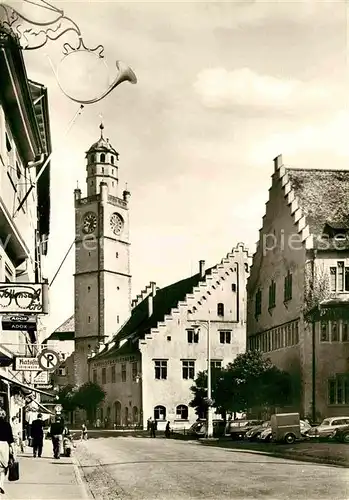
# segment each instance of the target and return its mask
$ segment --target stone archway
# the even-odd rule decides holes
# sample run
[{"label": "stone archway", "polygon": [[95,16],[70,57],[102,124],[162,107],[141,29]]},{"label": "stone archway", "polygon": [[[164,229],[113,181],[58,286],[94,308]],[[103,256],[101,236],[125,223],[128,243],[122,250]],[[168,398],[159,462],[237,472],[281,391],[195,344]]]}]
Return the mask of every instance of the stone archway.
[{"label": "stone archway", "polygon": [[114,421],[116,425],[117,426],[121,426],[121,405],[120,401],[115,401],[113,407],[114,405]]}]

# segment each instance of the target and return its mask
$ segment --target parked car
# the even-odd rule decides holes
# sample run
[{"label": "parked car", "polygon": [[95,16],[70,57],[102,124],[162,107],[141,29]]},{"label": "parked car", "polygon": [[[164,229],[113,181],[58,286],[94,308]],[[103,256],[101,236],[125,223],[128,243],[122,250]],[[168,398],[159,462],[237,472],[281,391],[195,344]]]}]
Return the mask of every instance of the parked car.
[{"label": "parked car", "polygon": [[333,436],[330,437],[332,437],[336,440],[345,443],[349,443],[349,425],[345,425],[345,426],[338,427],[333,433]]},{"label": "parked car", "polygon": [[[189,428],[188,433],[194,436],[199,437],[204,437],[207,433],[207,424],[205,419],[201,419],[197,421]],[[216,419],[218,420],[213,420],[213,435],[216,437],[224,436],[225,424],[224,420],[222,420]]]},{"label": "parked car", "polygon": [[329,438],[333,437],[334,433],[337,429],[343,428],[349,424],[349,417],[342,416],[344,417],[333,417],[324,419],[321,424],[315,427],[310,428],[306,435],[310,438],[318,438],[322,439]]},{"label": "parked car", "polygon": [[[268,428],[267,426],[263,432],[262,431],[258,439],[261,441],[266,442],[270,442],[272,439],[272,429],[270,425]],[[311,427],[309,423],[302,420],[300,420],[300,432],[302,437],[307,437],[307,434]]]},{"label": "parked car", "polygon": [[235,420],[228,422],[225,432],[226,435],[230,435],[232,439],[243,439],[248,431],[252,428],[263,423],[263,421],[255,420]]},{"label": "parked car", "polygon": [[270,427],[270,421],[266,421],[261,424],[256,426],[254,426],[249,430],[245,433],[245,438],[251,441],[254,441],[259,439],[260,435],[266,428]]}]

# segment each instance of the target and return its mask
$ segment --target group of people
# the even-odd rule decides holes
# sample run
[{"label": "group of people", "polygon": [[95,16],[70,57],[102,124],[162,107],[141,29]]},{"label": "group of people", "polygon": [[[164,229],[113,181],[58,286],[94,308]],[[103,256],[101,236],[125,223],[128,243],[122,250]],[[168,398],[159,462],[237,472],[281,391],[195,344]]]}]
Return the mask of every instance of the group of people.
[{"label": "group of people", "polygon": [[[157,421],[150,417],[147,422],[147,429],[150,433],[150,437],[156,438],[157,425]],[[171,433],[170,421],[168,421],[166,425],[165,432],[165,437],[168,438],[170,437]]]}]

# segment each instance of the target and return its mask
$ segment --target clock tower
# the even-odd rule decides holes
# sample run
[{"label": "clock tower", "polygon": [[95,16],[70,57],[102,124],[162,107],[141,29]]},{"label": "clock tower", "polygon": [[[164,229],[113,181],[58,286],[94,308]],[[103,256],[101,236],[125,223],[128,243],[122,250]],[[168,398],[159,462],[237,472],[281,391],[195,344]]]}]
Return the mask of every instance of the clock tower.
[{"label": "clock tower", "polygon": [[128,203],[130,194],[126,189],[119,198],[118,160],[120,156],[103,134],[104,125],[100,124],[100,139],[90,147],[86,154],[87,188],[87,196],[83,198],[80,189],[74,190],[75,202],[75,316],[75,384],[80,385],[89,380],[88,367],[88,355],[114,334],[129,316],[131,311],[131,285],[130,262],[129,223]]}]

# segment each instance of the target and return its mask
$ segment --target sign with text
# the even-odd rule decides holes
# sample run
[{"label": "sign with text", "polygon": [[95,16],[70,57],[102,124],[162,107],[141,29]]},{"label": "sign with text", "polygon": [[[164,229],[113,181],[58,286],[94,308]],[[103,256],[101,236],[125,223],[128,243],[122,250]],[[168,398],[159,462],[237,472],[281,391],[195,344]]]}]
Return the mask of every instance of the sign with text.
[{"label": "sign with text", "polygon": [[30,315],[3,315],[2,318],[2,330],[15,330],[36,331],[37,328],[36,316]]},{"label": "sign with text", "polygon": [[48,299],[48,283],[0,283],[0,314],[17,314],[21,313],[28,314],[48,314]]},{"label": "sign with text", "polygon": [[35,357],[15,357],[14,364],[14,370],[21,371],[41,371],[41,367],[39,366],[38,359]]},{"label": "sign with text", "polygon": [[49,382],[49,372],[46,371],[42,371],[37,373],[33,372],[30,373],[31,377],[30,379],[30,383],[36,386],[38,384],[48,384]]},{"label": "sign with text", "polygon": [[52,390],[53,388],[53,384],[35,384],[35,388],[45,390],[45,389],[48,390]]}]

